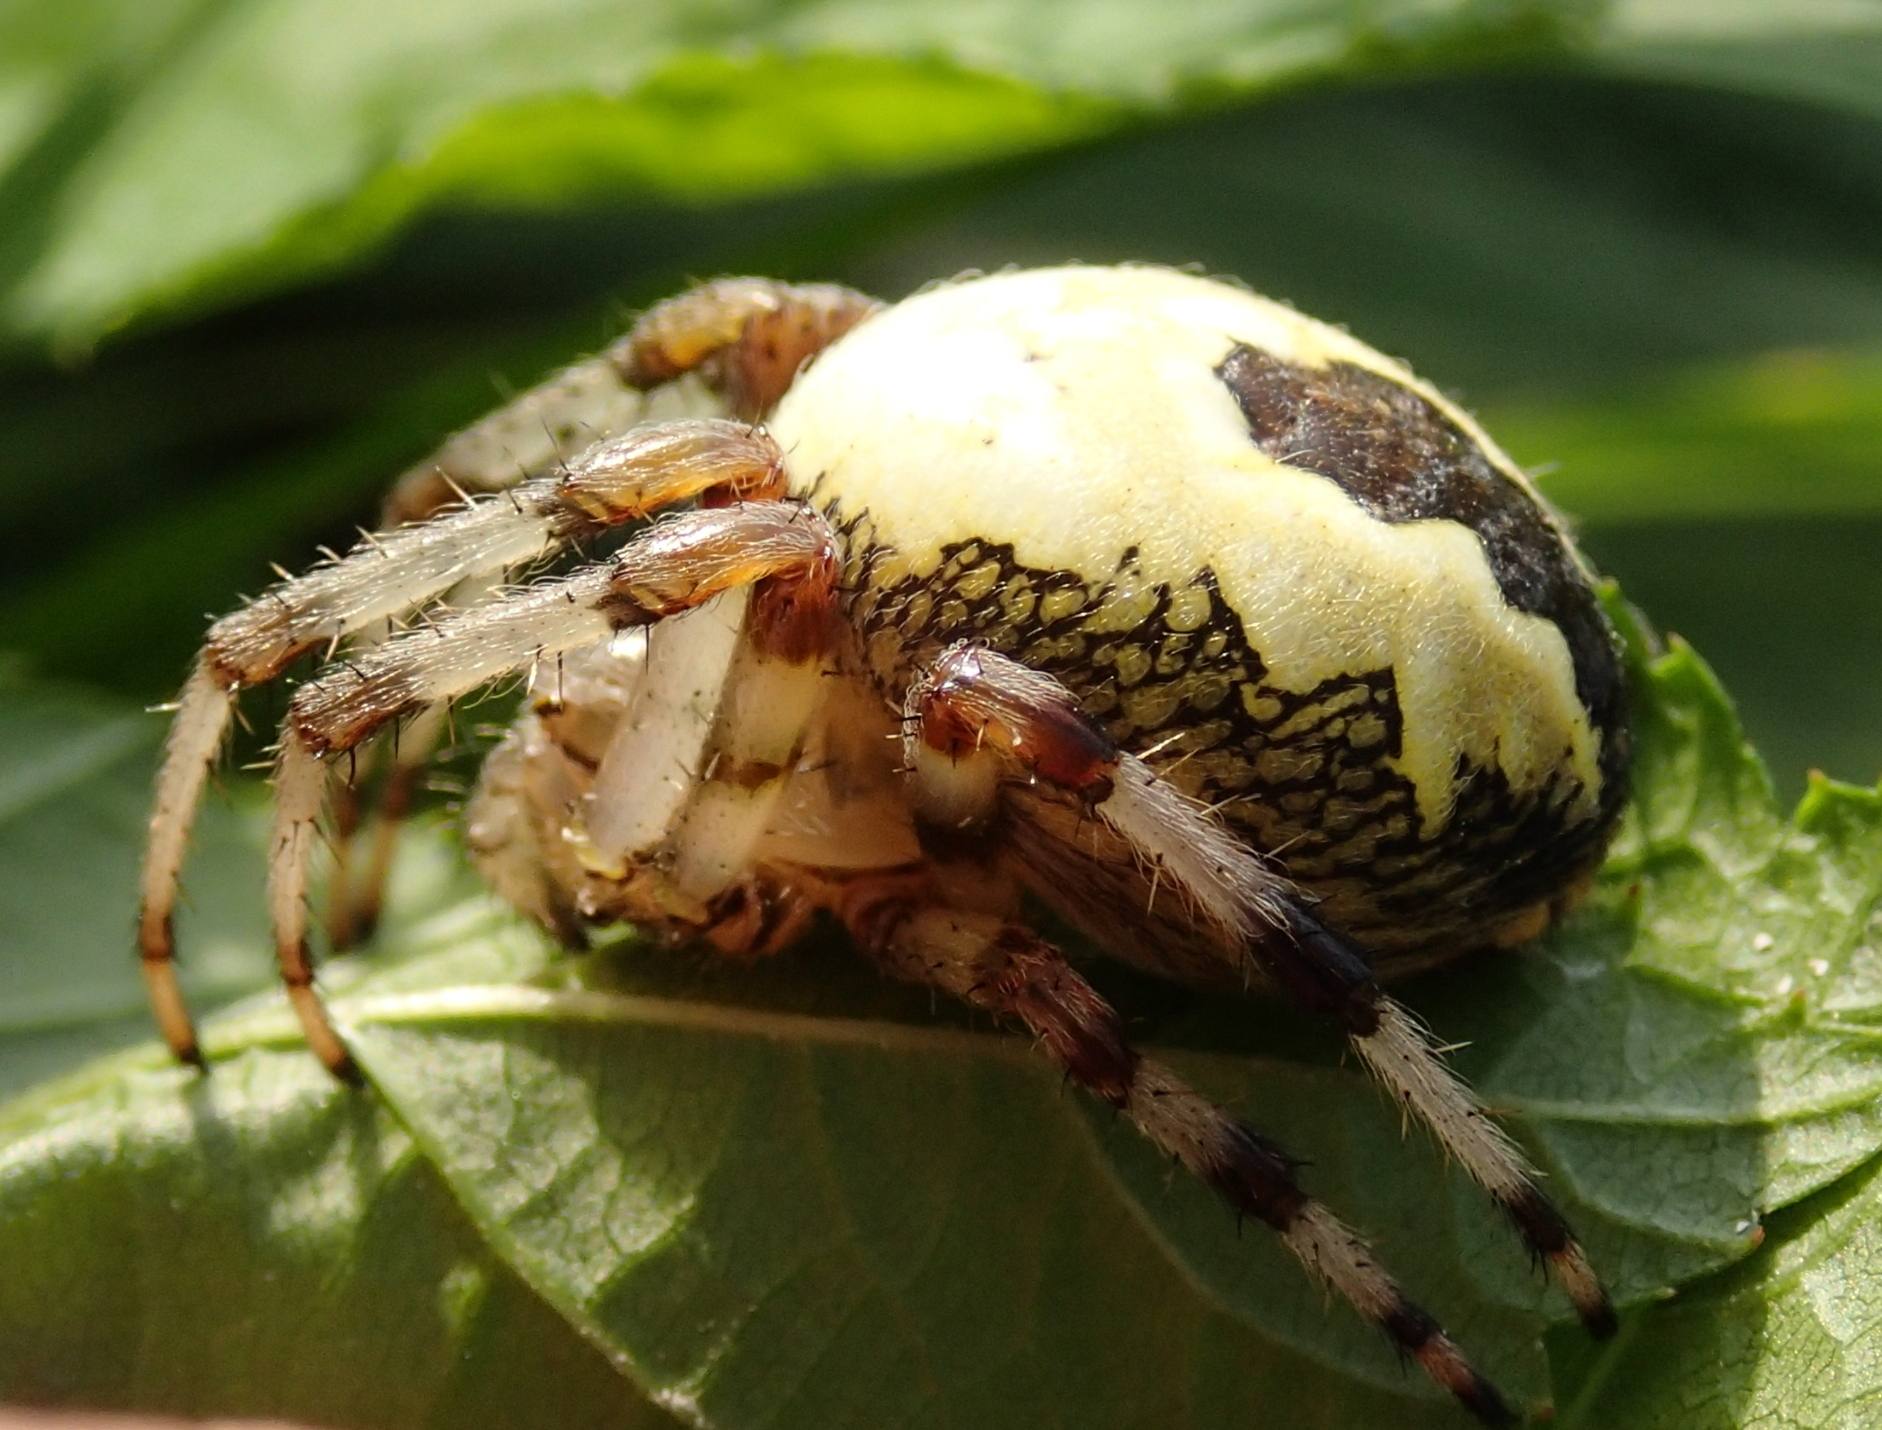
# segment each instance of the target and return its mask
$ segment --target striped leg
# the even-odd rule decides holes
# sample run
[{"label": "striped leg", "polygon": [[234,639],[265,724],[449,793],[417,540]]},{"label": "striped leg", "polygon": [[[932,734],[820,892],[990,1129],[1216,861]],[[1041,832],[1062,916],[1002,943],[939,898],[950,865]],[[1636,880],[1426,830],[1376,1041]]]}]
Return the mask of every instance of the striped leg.
[{"label": "striped leg", "polygon": [[[749,741],[714,738],[715,753],[706,754],[708,739],[727,714],[716,686],[699,691],[698,709],[674,708],[646,668],[652,664],[698,675],[703,664],[688,646],[706,646],[705,673],[725,675],[712,650],[729,628],[737,655],[756,654],[745,636],[743,593],[730,593],[649,633],[660,647],[659,659],[597,647],[571,658],[543,688],[484,763],[465,820],[468,846],[489,886],[572,948],[586,945],[585,921],[635,923],[642,932],[707,943],[731,958],[750,959],[780,951],[805,930],[817,907],[801,888],[745,856],[763,829],[770,804],[764,788],[787,781],[791,765],[762,781],[752,781],[724,751]],[[606,862],[585,826],[618,808],[615,793],[597,791],[598,772],[611,761],[669,793],[625,801],[632,818],[614,827],[642,833],[620,857]],[[723,820],[693,821],[685,816],[719,785],[764,807],[736,803]],[[691,874],[703,851],[725,866],[725,874],[702,886]],[[775,730],[776,709],[758,710],[738,698],[735,675],[731,702],[763,716],[753,737]],[[688,847],[703,833],[709,836],[704,850]],[[786,729],[787,748],[795,749],[800,737]],[[760,599],[779,587],[760,585]],[[566,687],[566,700],[546,693]]]},{"label": "striped leg", "polygon": [[[801,758],[808,732],[832,685],[825,677],[835,615],[834,587],[770,581],[745,594],[735,591],[650,631],[629,680],[597,689],[595,656],[571,666],[572,707],[540,697],[486,766],[482,785],[505,784],[525,792],[539,823],[562,832],[543,868],[524,869],[527,857],[507,850],[486,869],[495,884],[520,891],[512,900],[541,918],[543,877],[588,917],[626,920],[681,937],[705,939],[730,956],[755,957],[784,946],[812,912],[793,890],[756,868],[758,847]],[[516,819],[478,797],[489,817],[473,822],[473,840],[479,830],[517,829]],[[524,763],[514,771],[498,762],[515,748]]]},{"label": "striped leg", "polygon": [[714,490],[730,497],[771,496],[782,491],[781,455],[766,436],[737,422],[702,420],[647,428],[592,448],[566,470],[381,537],[368,537],[347,556],[272,588],[257,601],[213,624],[181,695],[156,782],[142,874],[139,947],[159,1026],[178,1058],[201,1066],[193,1029],[175,980],[172,917],[185,847],[208,771],[222,743],[240,689],[274,679],[296,658],[420,606],[466,580],[516,570],[564,550],[599,530],[638,519],[659,508]]},{"label": "striped leg", "polygon": [[307,865],[328,790],[326,761],[353,749],[396,720],[423,711],[567,651],[600,645],[616,632],[696,608],[723,592],[768,581],[781,590],[773,600],[783,610],[828,608],[839,567],[835,537],[820,517],[790,502],[751,502],[673,517],[642,532],[615,557],[562,579],[531,586],[438,620],[431,627],[398,636],[353,660],[327,668],[295,693],[280,738],[269,868],[269,907],[282,974],[311,1048],[335,1074],[350,1074],[351,1063],[316,996],[306,934]]},{"label": "striped leg", "polygon": [[996,653],[961,643],[945,651],[905,700],[905,754],[921,788],[936,790],[923,814],[983,810],[1013,773],[1077,797],[1130,851],[1155,880],[1179,897],[1188,919],[1241,966],[1250,959],[1294,1001],[1340,1023],[1364,1066],[1406,1111],[1427,1125],[1442,1145],[1503,1209],[1535,1256],[1549,1268],[1592,1334],[1611,1335],[1616,1323],[1607,1293],[1563,1217],[1539,1188],[1536,1170],[1463,1081],[1451,1072],[1430,1037],[1410,1013],[1379,990],[1364,952],[1318,920],[1291,884],[1227,832],[1207,808],[1183,794],[1086,720],[1062,684]]},{"label": "striped leg", "polygon": [[858,938],[894,975],[932,987],[1029,1030],[1041,1050],[1075,1083],[1119,1109],[1152,1144],[1218,1191],[1235,1211],[1267,1224],[1297,1259],[1486,1425],[1511,1425],[1516,1418],[1493,1385],[1474,1368],[1428,1313],[1408,1299],[1361,1238],[1300,1188],[1294,1176],[1295,1163],[1284,1151],[1185,1084],[1173,1071],[1132,1049],[1118,1014],[1053,947],[1023,927],[996,917],[890,903],[876,905],[854,919]]}]

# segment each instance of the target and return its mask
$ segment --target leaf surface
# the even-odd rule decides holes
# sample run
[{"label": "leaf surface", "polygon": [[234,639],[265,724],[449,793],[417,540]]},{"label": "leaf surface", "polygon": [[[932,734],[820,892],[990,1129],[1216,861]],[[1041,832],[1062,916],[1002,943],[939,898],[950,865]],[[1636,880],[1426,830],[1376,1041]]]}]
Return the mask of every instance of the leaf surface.
[{"label": "leaf surface", "polygon": [[1744,1268],[1721,1275],[1658,1316],[1652,1334],[1626,1339],[1559,1422],[1568,1430],[1616,1424],[1651,1430],[1735,1430],[1744,1425],[1857,1426],[1872,1424],[1882,1406],[1882,1358],[1877,1357],[1877,1287],[1882,1276],[1882,1246],[1878,1246],[1877,1171],[1872,1165],[1818,1201],[1782,1218],[1783,1235]]},{"label": "leaf surface", "polygon": [[279,1415],[338,1427],[605,1424],[636,1430],[673,1427],[497,1259],[386,1109],[364,1098],[335,1098],[329,1079],[298,1051],[256,1051],[197,1084],[168,1069],[127,1073],[62,1099],[56,1117],[23,1134],[15,1123],[0,1155],[7,1210],[0,1236],[9,1273],[0,1283],[0,1390],[10,1403],[76,1404],[205,1415]]}]

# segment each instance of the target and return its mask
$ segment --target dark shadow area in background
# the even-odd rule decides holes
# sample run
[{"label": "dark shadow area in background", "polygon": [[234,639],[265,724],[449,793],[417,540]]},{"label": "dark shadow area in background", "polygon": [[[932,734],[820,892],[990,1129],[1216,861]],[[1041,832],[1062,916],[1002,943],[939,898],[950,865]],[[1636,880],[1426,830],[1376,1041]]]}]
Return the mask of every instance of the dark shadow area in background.
[{"label": "dark shadow area in background", "polygon": [[[345,545],[387,479],[435,438],[568,353],[601,341],[630,305],[692,276],[739,268],[846,279],[892,295],[971,267],[1074,259],[1191,262],[1232,274],[1400,353],[1469,402],[1610,390],[1669,367],[1784,347],[1882,342],[1882,182],[1857,180],[1882,161],[1874,126],[1773,102],[1531,74],[1308,93],[1111,142],[945,176],[893,179],[700,211],[649,204],[549,216],[438,214],[348,279],[107,345],[90,367],[67,375],[27,364],[0,370],[8,524],[0,539],[0,629],[43,670],[151,699],[166,695],[188,657],[201,618],[267,581],[269,560],[300,566],[318,542]],[[1882,763],[1872,715],[1882,709],[1880,521],[1662,522],[1609,528],[1585,512],[1588,546],[1659,624],[1689,636],[1720,669],[1790,793],[1807,765],[1866,782]]]},{"label": "dark shadow area in background", "polygon": [[1816,770],[1853,783],[1874,785],[1882,776],[1882,571],[1882,517],[1653,521],[1583,530],[1583,541],[1596,563],[1620,580],[1630,599],[1649,614],[1658,628],[1684,637],[1711,662],[1738,706],[1749,737],[1772,769],[1781,806],[1791,805],[1802,791],[1805,771]]}]

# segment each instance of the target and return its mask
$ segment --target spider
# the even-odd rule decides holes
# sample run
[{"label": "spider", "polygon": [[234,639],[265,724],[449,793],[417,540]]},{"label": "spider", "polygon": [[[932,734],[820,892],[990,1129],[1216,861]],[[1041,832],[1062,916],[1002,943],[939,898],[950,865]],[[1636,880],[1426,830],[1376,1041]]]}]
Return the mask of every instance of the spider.
[{"label": "spider", "polygon": [[621,341],[461,432],[394,487],[385,531],[214,623],[181,694],[158,778],[142,882],[139,946],[159,1025],[177,1058],[204,1065],[175,977],[171,919],[188,828],[239,693],[323,651],[289,702],[279,739],[267,895],[282,978],[313,1052],[339,1076],[356,1073],[315,991],[305,905],[310,854],[330,814],[343,858],[362,813],[347,768],[356,751],[398,723],[378,847],[364,877],[335,876],[335,943],[371,922],[391,830],[450,701],[522,671],[531,676],[525,709],[485,762],[466,814],[470,852],[493,888],[569,944],[615,920],[748,959],[785,947],[823,912],[882,968],[1026,1030],[1044,1056],[1285,1247],[1484,1423],[1512,1423],[1506,1401],[1352,1231],[1306,1192],[1286,1152],[1133,1047],[1120,1014],[1021,913],[1028,895],[1111,955],[1169,979],[1239,991],[1255,983],[1332,1024],[1368,1071],[1495,1201],[1597,1335],[1615,1327],[1603,1285],[1526,1161],[1381,978],[1540,933],[1585,887],[1619,817],[1629,752],[1622,664],[1585,563],[1525,477],[1467,416],[1401,366],[1342,332],[1226,283],[1155,267],[1072,267],[967,278],[886,306],[844,287],[721,279],[652,308]]}]

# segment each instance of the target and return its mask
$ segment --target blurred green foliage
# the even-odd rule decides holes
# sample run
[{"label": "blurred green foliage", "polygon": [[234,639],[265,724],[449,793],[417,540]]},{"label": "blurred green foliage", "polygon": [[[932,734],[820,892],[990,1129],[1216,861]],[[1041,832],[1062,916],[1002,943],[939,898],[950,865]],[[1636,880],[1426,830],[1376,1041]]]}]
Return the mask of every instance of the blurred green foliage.
[{"label": "blurred green foliage", "polygon": [[[736,270],[849,281],[892,297],[960,270],[1074,258],[1200,264],[1348,326],[1462,397],[1576,520],[1591,554],[1662,627],[1690,637],[1720,671],[1788,799],[1811,768],[1870,785],[1882,755],[1882,11],[1861,1],[1219,0],[1150,13],[1136,0],[762,0],[429,4],[413,0],[0,0],[0,646],[7,761],[0,765],[0,1085],[12,1088],[142,1033],[134,976],[119,958],[153,728],[127,709],[169,694],[211,613],[369,519],[383,482],[445,432],[691,278]],[[1649,844],[1632,867],[1675,913],[1624,935],[1626,887],[1555,956],[1566,985],[1599,968],[1561,1024],[1565,1046],[1681,1028],[1710,1064],[1757,1067],[1756,1096],[1709,1080],[1668,1179],[1703,1166],[1747,1206],[1811,1198],[1773,1221],[1778,1255],[1715,1279],[1605,1361],[1557,1336],[1539,1358],[1534,1290],[1475,1269],[1468,1195],[1431,1267],[1526,1392],[1565,1394],[1563,1424],[1728,1425],[1795,1411],[1798,1424],[1863,1424],[1882,1358],[1846,1358],[1808,1390],[1783,1358],[1760,1359],[1765,1319],[1818,1367],[1835,1359],[1811,1300],[1869,1267],[1870,1154],[1868,1001],[1801,1033],[1795,1061],[1848,1073],[1834,1097],[1786,1101],[1785,999],[1719,950],[1771,910],[1824,907],[1777,950],[1787,971],[1872,952],[1875,871],[1820,788],[1807,834],[1784,837],[1682,655],[1670,674],[1669,784],[1727,788],[1676,841],[1736,829],[1762,882],[1733,902]],[[607,1397],[608,1355],[642,1357],[664,1345],[643,1303],[556,1302],[584,1345],[522,1284],[563,1286],[479,1169],[423,1137],[491,1114],[475,1097],[444,1105],[414,1066],[490,1071],[450,1027],[374,1034],[393,1110],[338,1112],[260,1013],[251,1053],[217,1096],[253,1138],[204,1147],[156,1072],[131,1099],[106,1069],[0,1141],[0,1193],[52,1220],[13,1222],[12,1265],[60,1243],[0,1304],[0,1366],[29,1306],[122,1264],[111,1236],[151,1226],[150,1197],[197,1198],[225,1258],[192,1282],[183,1256],[166,1269],[196,1306],[277,1275],[313,1300],[316,1345],[344,1346],[350,1321],[435,1284],[444,1325],[386,1348],[387,1369],[521,1347],[561,1368],[535,1414],[574,1421]],[[1602,1208],[1635,1294],[1743,1255],[1712,1205],[1656,1230],[1626,1198],[1611,1087],[1584,1145],[1528,1075],[1570,1078],[1481,996],[1440,981],[1427,1000],[1486,1043],[1479,1071],[1527,1111],[1577,1194]],[[404,1401],[344,1397],[316,1376],[261,1402],[210,1390],[262,1381],[269,1356],[232,1353],[192,1389],[112,1358],[162,1318],[156,1301],[100,1331],[83,1297],[34,1346],[95,1343],[34,1395],[192,1408],[295,1408],[342,1422],[450,1420],[497,1382],[427,1382]],[[1167,1287],[1168,1315],[1197,1317],[1205,1406],[1321,1388],[1318,1424],[1427,1413],[1289,1287],[1276,1309],[1241,1310],[1289,1348],[1264,1358]],[[211,823],[195,866],[197,992],[213,999],[260,985],[251,789]],[[520,976],[540,953],[451,920],[465,895],[437,844],[421,845],[389,946],[420,955],[461,940],[478,981]],[[1393,1199],[1363,1203],[1367,1154],[1334,1154],[1322,1177],[1389,1226]],[[949,1095],[1033,1104],[1042,1089],[996,1066]],[[1307,1052],[1308,1071],[1223,1066],[1257,1095],[1326,1079]],[[1640,1010],[1669,977],[1739,1011]],[[602,1050],[572,1031],[573,1063],[640,1066],[658,1043]],[[715,1424],[760,1424],[763,1396],[720,1386]],[[68,1174],[89,1186],[83,1229],[44,1201]],[[1160,1209],[1159,1236],[1216,1235],[1208,1211]],[[285,1184],[319,1215],[291,1215],[290,1261],[272,1257]],[[1676,1078],[1636,1067],[1655,1117],[1672,1116]],[[294,1329],[258,1295],[250,1351]],[[1680,1391],[1723,1360],[1739,1367],[1699,1407]],[[636,1365],[684,1417],[697,1390]],[[400,1250],[361,1231],[410,1223],[425,1234]],[[815,1085],[842,1103],[826,1054],[805,1054]],[[1538,1000],[1517,979],[1495,990],[1527,1015]],[[1818,846],[1845,859],[1835,880],[1808,864]],[[1326,1105],[1370,1128],[1349,1087]],[[512,1038],[519,1067],[561,1055]],[[1106,1414],[1140,1403],[1121,1373]],[[890,1155],[913,1155],[853,1106]],[[361,1246],[396,1268],[375,1282]],[[550,1101],[576,1092],[537,1069]],[[84,1125],[59,1152],[47,1128]]]}]

